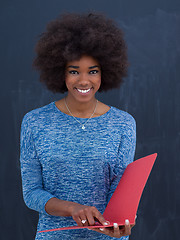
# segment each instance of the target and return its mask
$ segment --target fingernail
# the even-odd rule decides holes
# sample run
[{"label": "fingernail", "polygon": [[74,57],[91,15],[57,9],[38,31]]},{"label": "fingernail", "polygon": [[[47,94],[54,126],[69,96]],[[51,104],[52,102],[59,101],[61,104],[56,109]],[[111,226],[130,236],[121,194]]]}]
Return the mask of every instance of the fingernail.
[{"label": "fingernail", "polygon": [[105,221],[103,225],[109,225],[111,223],[107,221],[106,222]]},{"label": "fingernail", "polygon": [[113,224],[115,228],[118,228],[118,224],[116,223]]},{"label": "fingernail", "polygon": [[125,225],[129,225],[129,220],[127,218],[125,221]]},{"label": "fingernail", "polygon": [[104,231],[104,229],[103,228],[99,228],[100,231]]}]

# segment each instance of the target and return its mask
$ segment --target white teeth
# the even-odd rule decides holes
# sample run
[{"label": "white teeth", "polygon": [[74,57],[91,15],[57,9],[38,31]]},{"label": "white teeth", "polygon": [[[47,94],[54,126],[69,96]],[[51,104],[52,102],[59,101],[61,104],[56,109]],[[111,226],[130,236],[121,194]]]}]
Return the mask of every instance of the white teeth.
[{"label": "white teeth", "polygon": [[90,89],[83,90],[79,89],[77,89],[78,91],[82,93],[86,93],[90,91]]}]

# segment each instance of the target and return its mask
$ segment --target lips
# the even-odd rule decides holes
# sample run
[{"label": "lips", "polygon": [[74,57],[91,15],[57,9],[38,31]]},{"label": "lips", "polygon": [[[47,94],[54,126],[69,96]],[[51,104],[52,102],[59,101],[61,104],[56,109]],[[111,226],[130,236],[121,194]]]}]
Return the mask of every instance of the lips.
[{"label": "lips", "polygon": [[84,89],[80,88],[75,88],[79,93],[85,95],[83,94],[88,94],[91,90],[93,87]]},{"label": "lips", "polygon": [[77,91],[81,93],[87,93],[92,89],[88,88],[90,89],[78,89],[77,87]]}]

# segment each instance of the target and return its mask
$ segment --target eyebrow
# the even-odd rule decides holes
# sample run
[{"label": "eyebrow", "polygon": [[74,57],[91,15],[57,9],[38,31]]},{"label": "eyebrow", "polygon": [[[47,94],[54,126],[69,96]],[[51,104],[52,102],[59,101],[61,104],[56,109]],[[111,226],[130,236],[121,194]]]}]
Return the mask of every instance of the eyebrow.
[{"label": "eyebrow", "polygon": [[[78,66],[69,65],[68,68],[73,68],[78,69],[80,67]],[[94,66],[90,66],[89,69],[91,69],[99,67],[100,69],[100,66],[96,65]]]},{"label": "eyebrow", "polygon": [[97,65],[89,67],[89,69],[96,68],[100,68],[100,66]]}]

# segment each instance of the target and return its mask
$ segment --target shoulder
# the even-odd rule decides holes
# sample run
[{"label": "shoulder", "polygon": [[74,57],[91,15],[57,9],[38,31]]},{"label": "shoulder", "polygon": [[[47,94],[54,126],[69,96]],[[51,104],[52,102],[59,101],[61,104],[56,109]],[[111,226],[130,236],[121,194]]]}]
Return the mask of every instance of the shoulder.
[{"label": "shoulder", "polygon": [[49,117],[52,112],[52,102],[46,105],[32,110],[26,113],[23,117],[22,121],[22,125],[31,125],[31,126],[35,125],[39,122],[43,121],[44,120],[48,120],[48,115]]},{"label": "shoulder", "polygon": [[111,106],[111,120],[113,123],[125,128],[130,128],[134,130],[136,129],[136,122],[134,117],[129,113],[125,111],[119,109],[115,107]]}]

